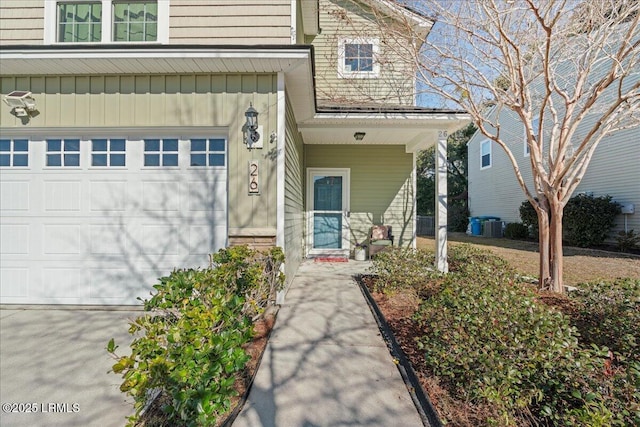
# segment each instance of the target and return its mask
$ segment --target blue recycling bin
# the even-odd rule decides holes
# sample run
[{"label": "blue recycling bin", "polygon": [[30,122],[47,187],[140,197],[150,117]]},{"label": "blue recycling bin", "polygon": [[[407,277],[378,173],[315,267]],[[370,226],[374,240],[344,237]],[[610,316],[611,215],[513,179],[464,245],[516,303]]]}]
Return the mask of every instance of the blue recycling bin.
[{"label": "blue recycling bin", "polygon": [[472,217],[470,218],[471,230],[471,234],[477,236],[481,235],[481,222],[479,217]]}]

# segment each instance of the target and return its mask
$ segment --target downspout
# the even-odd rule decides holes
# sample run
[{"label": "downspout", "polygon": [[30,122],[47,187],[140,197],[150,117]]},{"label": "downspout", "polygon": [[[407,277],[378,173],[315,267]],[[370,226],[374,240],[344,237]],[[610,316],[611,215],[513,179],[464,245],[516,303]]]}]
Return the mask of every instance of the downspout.
[{"label": "downspout", "polygon": [[411,247],[416,250],[417,244],[417,180],[416,157],[416,153],[414,150],[412,153],[412,187],[413,191],[412,200],[412,212],[413,224],[412,243]]},{"label": "downspout", "polygon": [[441,129],[438,133],[437,148],[435,156],[436,170],[436,195],[435,193],[436,227],[435,233],[436,241],[436,264],[438,270],[445,273],[448,273],[447,250],[447,176],[447,142],[448,132]]}]

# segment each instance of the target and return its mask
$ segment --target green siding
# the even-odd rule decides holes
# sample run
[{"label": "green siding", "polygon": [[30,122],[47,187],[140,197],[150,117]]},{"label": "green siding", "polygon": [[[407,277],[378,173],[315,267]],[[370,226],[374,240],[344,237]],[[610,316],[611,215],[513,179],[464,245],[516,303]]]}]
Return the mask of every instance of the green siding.
[{"label": "green siding", "polygon": [[299,265],[304,254],[304,229],[305,225],[304,216],[304,176],[303,157],[304,149],[302,136],[298,131],[290,102],[287,99],[286,112],[286,137],[285,160],[285,232],[286,269],[285,273],[292,277]]},{"label": "green siding", "polygon": [[[71,132],[76,128],[148,128],[151,136],[155,127],[173,127],[177,129],[193,127],[213,127],[226,130],[229,144],[229,228],[250,229],[276,229],[276,159],[269,152],[276,149],[269,142],[269,136],[277,127],[277,74],[230,74],[226,75],[190,74],[186,75],[50,76],[1,77],[0,84],[3,94],[16,90],[30,90],[36,100],[39,115],[31,119],[27,126],[37,128],[67,128]],[[259,122],[263,127],[264,149],[248,150],[244,144],[241,130],[245,119],[244,113],[251,102],[259,112]],[[261,195],[248,196],[248,162],[253,159],[260,160]],[[26,128],[19,119],[11,115],[8,108],[1,108],[0,113],[0,125],[1,129]]]},{"label": "green siding", "polygon": [[413,162],[411,153],[405,153],[404,147],[383,145],[378,146],[328,145],[307,145],[305,152],[305,166],[309,168],[313,167],[336,168],[350,168],[351,174],[350,202],[351,214],[350,221],[352,244],[359,243],[365,239],[371,225],[376,224],[392,225],[397,245],[410,246],[413,240],[413,201],[412,176]]}]

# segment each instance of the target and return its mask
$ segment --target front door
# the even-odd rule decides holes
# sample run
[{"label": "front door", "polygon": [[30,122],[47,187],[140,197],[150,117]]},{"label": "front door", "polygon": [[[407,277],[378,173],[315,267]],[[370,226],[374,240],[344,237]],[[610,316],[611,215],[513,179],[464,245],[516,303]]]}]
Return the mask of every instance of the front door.
[{"label": "front door", "polygon": [[332,255],[349,256],[349,181],[350,173],[348,169],[309,168],[307,175],[307,198],[308,214],[307,218],[308,252],[309,256],[320,255]]}]

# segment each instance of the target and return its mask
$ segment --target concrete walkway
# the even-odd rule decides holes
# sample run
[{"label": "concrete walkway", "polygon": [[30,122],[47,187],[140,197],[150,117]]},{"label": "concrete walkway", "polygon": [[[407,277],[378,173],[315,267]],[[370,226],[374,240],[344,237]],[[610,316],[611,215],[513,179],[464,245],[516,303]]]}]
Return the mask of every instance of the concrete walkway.
[{"label": "concrete walkway", "polygon": [[416,409],[382,338],[376,323],[353,275],[364,272],[369,263],[350,261],[346,263],[303,263],[294,280],[278,317],[247,402],[233,425],[237,427],[395,426],[419,427],[423,425]]}]

